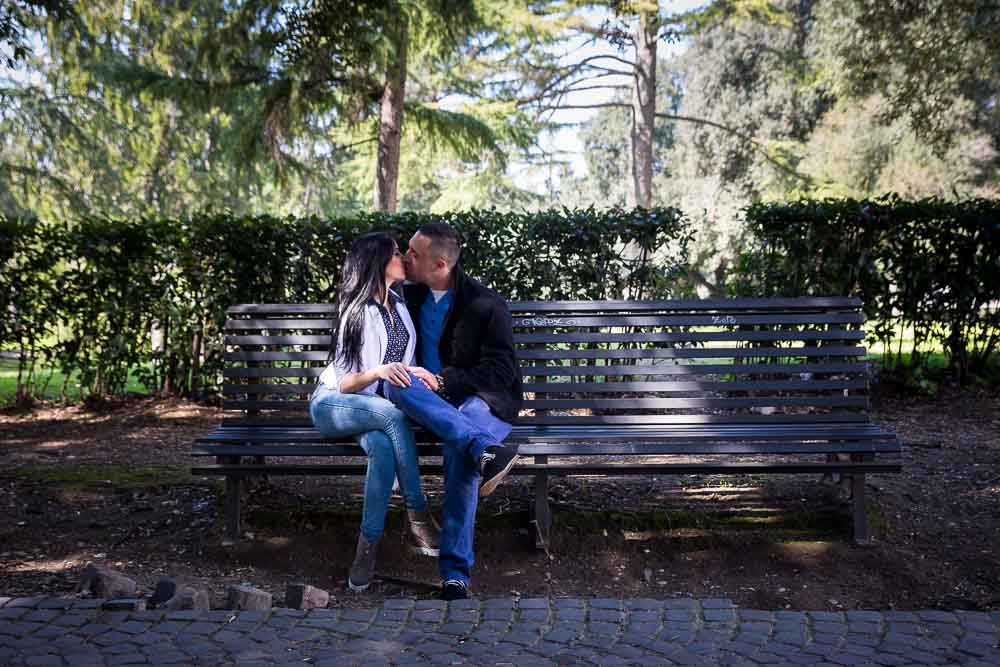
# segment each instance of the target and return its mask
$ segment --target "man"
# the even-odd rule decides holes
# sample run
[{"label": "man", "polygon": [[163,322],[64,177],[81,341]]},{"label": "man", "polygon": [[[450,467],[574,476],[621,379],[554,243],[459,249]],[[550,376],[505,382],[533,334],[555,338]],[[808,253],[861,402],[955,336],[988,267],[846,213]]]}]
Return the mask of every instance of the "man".
[{"label": "man", "polygon": [[415,420],[443,439],[444,493],[439,563],[442,580],[442,599],[466,599],[474,560],[473,539],[478,498],[492,493],[517,461],[516,451],[499,443],[509,434],[522,402],[521,376],[514,349],[511,318],[505,299],[467,275],[459,268],[460,242],[455,229],[444,223],[426,224],[411,238],[405,260],[407,278],[415,284],[404,286],[404,295],[418,333],[417,354],[418,367],[411,370],[415,381],[405,388],[390,386],[388,398]]}]

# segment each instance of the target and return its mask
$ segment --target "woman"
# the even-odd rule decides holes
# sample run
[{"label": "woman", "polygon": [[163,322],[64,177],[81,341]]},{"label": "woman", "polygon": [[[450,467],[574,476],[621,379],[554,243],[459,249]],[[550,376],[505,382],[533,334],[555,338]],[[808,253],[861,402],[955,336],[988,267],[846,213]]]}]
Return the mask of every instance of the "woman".
[{"label": "woman", "polygon": [[355,436],[368,457],[362,522],[354,561],[349,571],[348,586],[353,591],[366,590],[374,571],[377,546],[381,537],[394,479],[398,479],[407,509],[408,526],[416,551],[424,555],[438,557],[439,529],[428,510],[422,487],[413,432],[405,414],[384,398],[386,383],[401,387],[409,386],[411,379],[408,370],[413,361],[416,340],[415,329],[404,302],[390,287],[405,278],[403,259],[395,241],[388,233],[363,234],[352,244],[345,262],[337,294],[338,325],[334,335],[329,365],[322,373],[310,403],[311,418],[318,430],[327,437]]}]

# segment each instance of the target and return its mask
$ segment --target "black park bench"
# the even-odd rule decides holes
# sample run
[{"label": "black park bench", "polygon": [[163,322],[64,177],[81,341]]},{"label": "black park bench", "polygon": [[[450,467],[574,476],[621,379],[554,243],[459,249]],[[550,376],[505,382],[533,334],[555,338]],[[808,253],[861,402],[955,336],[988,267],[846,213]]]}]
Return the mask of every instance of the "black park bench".
[{"label": "black park bench", "polygon": [[[870,539],[866,517],[865,474],[899,472],[901,444],[895,435],[870,422],[861,302],[852,298],[779,298],[722,300],[514,302],[511,307],[526,399],[522,415],[507,442],[518,444],[522,460],[513,473],[535,475],[533,515],[539,546],[547,545],[551,521],[547,483],[550,475],[838,473],[851,481],[854,538],[861,543]],[[226,476],[226,535],[230,541],[240,537],[240,481],[259,475],[333,475],[365,473],[363,451],[351,440],[326,440],[311,426],[307,401],[327,358],[334,313],[330,304],[249,304],[230,307],[225,330],[224,409],[236,412],[194,445],[193,456],[214,458],[214,462],[193,466],[194,474]],[[440,444],[418,428],[421,457],[440,455]],[[441,465],[424,464],[423,473],[440,474]],[[319,463],[295,461],[295,457],[323,457]]]}]

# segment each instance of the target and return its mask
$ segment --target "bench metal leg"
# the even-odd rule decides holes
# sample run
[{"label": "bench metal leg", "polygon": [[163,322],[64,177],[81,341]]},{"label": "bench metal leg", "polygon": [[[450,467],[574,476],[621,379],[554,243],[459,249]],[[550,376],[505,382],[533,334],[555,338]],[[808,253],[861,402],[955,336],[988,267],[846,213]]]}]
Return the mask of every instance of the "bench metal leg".
[{"label": "bench metal leg", "polygon": [[857,544],[866,545],[871,543],[871,538],[869,531],[866,508],[865,475],[857,472],[852,475],[852,498],[854,533],[854,539]]},{"label": "bench metal leg", "polygon": [[226,545],[231,545],[238,542],[241,534],[240,517],[241,493],[241,478],[230,476],[226,478],[225,511],[225,536],[223,542]]},{"label": "bench metal leg", "polygon": [[[533,504],[533,523],[535,531],[535,547],[548,552],[550,543],[551,521],[551,513],[548,500],[548,483],[549,475],[545,473],[535,474],[535,496]],[[534,456],[535,464],[547,463],[547,455]]]}]

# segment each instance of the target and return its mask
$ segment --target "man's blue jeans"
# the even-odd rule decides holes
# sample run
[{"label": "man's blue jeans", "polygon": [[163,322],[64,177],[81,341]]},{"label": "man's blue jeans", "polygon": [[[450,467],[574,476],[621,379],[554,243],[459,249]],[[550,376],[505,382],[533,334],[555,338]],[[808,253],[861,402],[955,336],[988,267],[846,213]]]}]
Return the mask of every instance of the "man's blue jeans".
[{"label": "man's blue jeans", "polygon": [[479,489],[479,459],[488,445],[499,443],[511,432],[511,426],[493,415],[484,401],[476,396],[470,397],[460,408],[456,408],[433,392],[411,374],[411,385],[405,389],[386,384],[386,396],[412,419],[424,426],[443,440],[444,493],[439,563],[439,571],[443,581],[458,580],[468,585],[474,560],[473,540]]},{"label": "man's blue jeans", "polygon": [[378,396],[342,393],[320,383],[310,400],[310,413],[314,424],[323,435],[329,437],[354,436],[368,457],[361,533],[369,543],[375,543],[382,535],[394,479],[398,478],[406,508],[423,512],[428,506],[422,490],[416,445],[411,424],[404,413],[389,401]]}]

